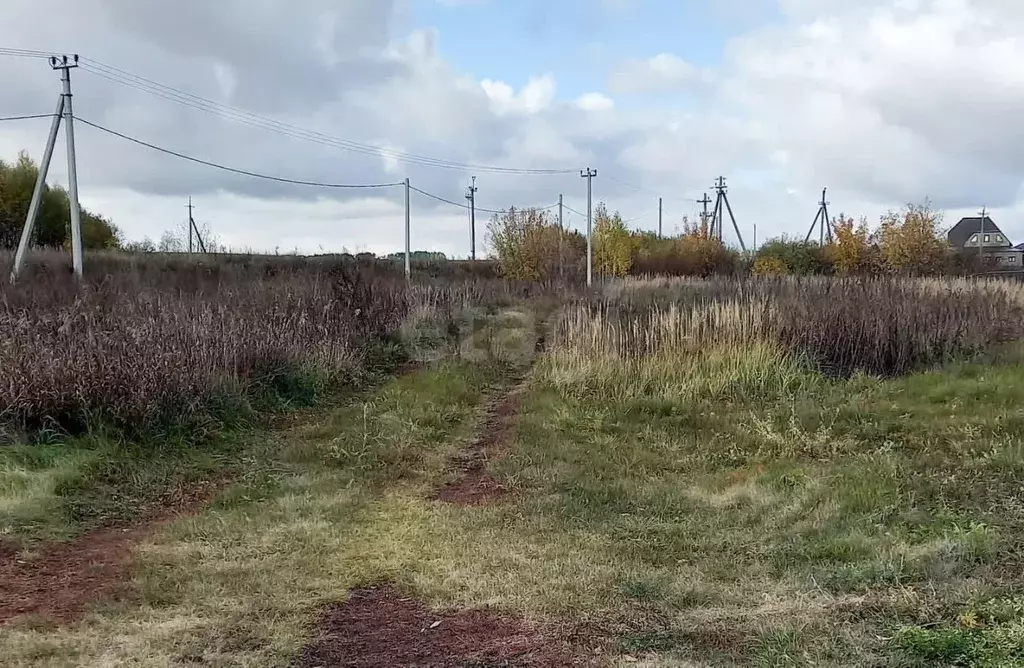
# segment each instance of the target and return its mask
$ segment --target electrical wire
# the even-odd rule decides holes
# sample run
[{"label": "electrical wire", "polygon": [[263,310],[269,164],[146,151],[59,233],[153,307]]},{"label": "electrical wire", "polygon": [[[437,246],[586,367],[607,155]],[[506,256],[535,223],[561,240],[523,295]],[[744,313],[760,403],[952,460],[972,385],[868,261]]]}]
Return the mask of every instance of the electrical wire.
[{"label": "electrical wire", "polygon": [[214,114],[230,120],[312,142],[332,146],[346,150],[378,157],[386,157],[402,162],[440,168],[507,174],[530,175],[550,175],[575,173],[576,169],[532,169],[473,164],[403,152],[380,146],[353,141],[302,128],[211,100],[155,81],[83,56],[79,62],[83,69],[101,78],[199,110]]},{"label": "electrical wire", "polygon": [[53,112],[48,114],[44,114],[24,115],[20,116],[0,117],[0,122],[9,121],[16,121],[34,119],[48,118],[52,118],[54,116]]},{"label": "electrical wire", "polygon": [[47,59],[49,58],[54,54],[46,52],[34,50],[0,47],[0,55],[4,56],[21,57]]},{"label": "electrical wire", "polygon": [[648,218],[657,211],[650,211],[639,216],[638,216],[623,220],[623,224],[626,224],[636,222]]},{"label": "electrical wire", "polygon": [[339,189],[360,189],[383,188],[402,186],[405,182],[364,184],[345,184],[327,183],[292,179],[268,175],[231,167],[197,158],[152,144],[105,127],[76,116],[76,121],[106,133],[153,150],[199,164],[229,172],[260,179],[290,184]]},{"label": "electrical wire", "polygon": [[[434,200],[464,209],[469,210],[470,206],[437,195],[410,185],[410,190],[414,191]],[[510,209],[499,210],[475,207],[475,211],[484,213],[501,214],[507,213]],[[510,207],[521,209],[532,209],[538,211],[543,211],[552,209],[558,206],[558,203],[542,207]]]}]

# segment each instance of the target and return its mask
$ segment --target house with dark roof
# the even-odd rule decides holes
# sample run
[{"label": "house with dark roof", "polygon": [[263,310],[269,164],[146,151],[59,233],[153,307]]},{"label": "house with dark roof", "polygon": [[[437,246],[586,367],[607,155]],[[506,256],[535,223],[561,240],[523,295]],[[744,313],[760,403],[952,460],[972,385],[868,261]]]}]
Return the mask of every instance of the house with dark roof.
[{"label": "house with dark roof", "polygon": [[983,252],[985,257],[989,258],[997,264],[1009,268],[1021,268],[1024,264],[1024,243],[1015,248],[1011,241],[987,214],[983,220],[981,216],[964,217],[947,232],[947,238],[952,247],[958,252]]}]

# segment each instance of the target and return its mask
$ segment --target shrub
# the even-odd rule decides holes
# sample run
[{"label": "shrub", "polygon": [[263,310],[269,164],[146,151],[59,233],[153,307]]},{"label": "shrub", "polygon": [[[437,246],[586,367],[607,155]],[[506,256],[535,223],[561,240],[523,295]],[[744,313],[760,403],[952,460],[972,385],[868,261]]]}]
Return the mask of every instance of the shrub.
[{"label": "shrub", "polygon": [[829,374],[846,376],[858,371],[885,376],[902,374],[1021,337],[1024,314],[1024,294],[1016,285],[994,281],[873,278],[788,277],[744,280],[634,281],[616,285],[601,299],[569,307],[556,326],[551,346],[558,352],[580,358],[630,360],[676,353],[696,354],[718,346],[778,345]]},{"label": "shrub", "polygon": [[206,412],[219,388],[233,386],[288,394],[289,388],[308,394],[313,375],[325,382],[342,382],[360,375],[368,345],[396,330],[409,307],[409,299],[401,282],[376,279],[355,264],[287,261],[279,263],[256,259],[191,262],[151,256],[148,261],[99,256],[87,268],[88,282],[77,286],[64,267],[47,260],[33,264],[17,285],[4,284],[0,291],[0,424],[31,431],[52,425],[68,432],[81,432],[96,421],[133,434],[169,423],[186,423]]}]

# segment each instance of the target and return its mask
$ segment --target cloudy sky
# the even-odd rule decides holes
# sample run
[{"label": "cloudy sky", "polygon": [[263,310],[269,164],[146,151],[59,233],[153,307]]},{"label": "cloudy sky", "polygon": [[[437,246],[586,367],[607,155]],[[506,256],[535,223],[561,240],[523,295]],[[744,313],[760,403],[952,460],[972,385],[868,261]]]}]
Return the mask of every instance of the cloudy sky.
[{"label": "cloudy sky", "polygon": [[[78,0],[57,10],[36,0],[5,0],[0,15],[0,47],[78,53],[87,60],[73,73],[76,116],[161,147],[240,169],[299,180],[351,185],[399,182],[408,176],[415,187],[462,205],[470,177],[476,175],[480,208],[553,205],[561,192],[568,207],[585,212],[584,166],[598,169],[593,192],[637,228],[657,229],[657,197],[664,197],[664,230],[672,231],[719,175],[726,175],[732,206],[745,238],[806,234],[822,187],[828,186],[832,211],[875,220],[884,210],[929,198],[950,222],[985,205],[1014,241],[1024,241],[1024,68],[1024,4],[1018,0],[358,0]],[[181,223],[189,195],[197,206],[196,217],[234,249],[391,252],[403,247],[404,189],[336,189],[282,184],[220,171],[165,155],[80,124],[76,131],[82,204],[111,217],[129,239],[154,238]],[[53,112],[60,79],[43,59],[0,55],[0,117]],[[412,193],[413,246],[465,257],[469,251],[467,211]],[[0,158],[43,151],[48,119],[0,123]],[[61,149],[50,181],[67,181]],[[567,225],[585,226],[583,218],[567,211]],[[485,213],[480,213],[478,245],[483,245]]]}]

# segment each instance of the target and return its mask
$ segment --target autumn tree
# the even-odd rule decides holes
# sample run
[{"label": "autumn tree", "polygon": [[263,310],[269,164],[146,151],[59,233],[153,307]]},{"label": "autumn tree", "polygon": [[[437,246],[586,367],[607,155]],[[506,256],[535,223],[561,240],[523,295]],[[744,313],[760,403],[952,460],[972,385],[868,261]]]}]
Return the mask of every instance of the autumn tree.
[{"label": "autumn tree", "polygon": [[875,235],[879,247],[881,259],[887,269],[894,272],[919,274],[924,273],[933,273],[942,269],[950,251],[950,247],[940,226],[942,221],[941,213],[932,210],[928,202],[918,205],[910,204],[901,212],[890,212],[882,216],[879,228]]},{"label": "autumn tree", "polygon": [[634,237],[626,227],[619,212],[610,213],[602,201],[597,206],[594,213],[593,246],[595,273],[608,276],[625,276],[632,266],[635,241]]},{"label": "autumn tree", "polygon": [[520,280],[542,280],[556,277],[562,269],[574,267],[583,255],[583,238],[579,233],[562,229],[552,221],[548,212],[535,209],[513,209],[493,216],[487,226],[487,240],[504,276]]},{"label": "autumn tree", "polygon": [[873,246],[866,219],[862,218],[860,222],[856,224],[852,218],[841,215],[833,221],[833,240],[825,248],[825,256],[837,274],[847,275],[869,269],[875,264],[873,256]]},{"label": "autumn tree", "polygon": [[757,276],[777,276],[788,275],[792,273],[790,268],[783,259],[774,255],[761,255],[755,258],[752,268],[752,273]]}]

